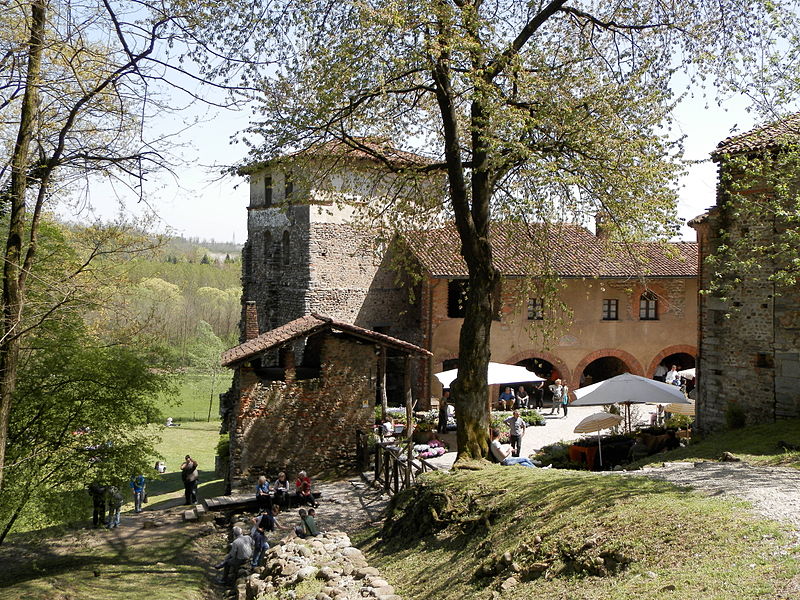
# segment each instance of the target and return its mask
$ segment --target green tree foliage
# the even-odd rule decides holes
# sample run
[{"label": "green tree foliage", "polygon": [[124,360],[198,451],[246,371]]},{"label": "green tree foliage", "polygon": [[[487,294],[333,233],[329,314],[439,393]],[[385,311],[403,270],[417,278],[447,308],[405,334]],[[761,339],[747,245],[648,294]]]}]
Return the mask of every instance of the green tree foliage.
[{"label": "green tree foliage", "polygon": [[[297,180],[296,163],[309,170],[320,157],[363,157],[379,167],[372,195],[378,199],[365,207],[368,222],[379,228],[412,228],[450,218],[456,223],[468,272],[470,293],[460,339],[459,378],[453,387],[459,426],[459,457],[482,457],[487,451],[486,366],[489,359],[489,337],[499,276],[492,259],[488,230],[493,219],[548,223],[566,220],[584,222],[600,210],[607,216],[607,225],[617,239],[666,238],[675,224],[675,183],[680,171],[680,144],[665,136],[674,100],[669,84],[676,68],[706,59],[748,29],[737,27],[763,7],[735,1],[666,3],[654,1],[612,3],[551,1],[542,2],[441,0],[344,2],[337,0],[310,3],[287,1],[271,3],[271,13],[287,35],[273,41],[275,53],[283,58],[283,67],[264,72],[258,120],[251,129],[252,161],[281,160]],[[446,198],[431,192],[430,181],[446,181]],[[397,150],[420,151],[429,158],[410,157]],[[409,200],[409,190],[424,192]],[[537,266],[546,272],[546,259]]]},{"label": "green tree foliage", "polygon": [[773,286],[777,295],[796,289],[800,275],[800,148],[793,140],[778,148],[763,152],[723,156],[720,174],[719,240],[713,254],[706,258],[706,263],[712,276],[706,284],[707,291],[724,299],[735,296],[743,286],[764,285]]},{"label": "green tree foliage", "polygon": [[[30,0],[6,6],[0,15],[0,134],[6,152],[0,164],[0,208],[7,216],[3,242],[2,315],[0,322],[0,488],[2,483],[7,431],[18,372],[22,336],[30,330],[25,322],[31,272],[41,258],[38,246],[42,216],[55,199],[75,191],[94,176],[115,181],[145,197],[142,182],[151,172],[170,167],[169,151],[173,136],[162,131],[152,135],[145,121],[171,110],[162,93],[166,86],[189,100],[200,100],[200,87],[214,78],[216,90],[230,90],[237,71],[253,56],[242,42],[256,15],[236,4],[168,2],[86,0],[66,4],[45,0]],[[223,9],[229,29],[215,40],[202,30],[209,23],[214,23]],[[228,60],[227,49],[235,53],[235,60]],[[231,43],[225,50],[217,42]]]},{"label": "green tree foliage", "polygon": [[220,357],[222,353],[226,348],[226,344],[220,338],[216,336],[210,324],[202,320],[198,323],[196,335],[189,345],[187,351],[189,365],[198,370],[209,375],[211,380],[209,388],[209,408],[207,418],[210,422],[213,403],[218,381],[228,369],[220,365]]},{"label": "green tree foliage", "polygon": [[93,479],[124,488],[133,473],[150,473],[155,459],[154,438],[144,426],[162,419],[158,406],[160,395],[172,389],[166,372],[155,370],[152,355],[145,355],[134,346],[110,345],[88,332],[79,318],[51,321],[39,328],[23,349],[24,356],[10,422],[4,490],[0,502],[0,542],[16,525],[28,528],[83,518],[90,503],[84,489]]},{"label": "green tree foliage", "polygon": [[21,333],[19,376],[12,403],[3,493],[0,497],[0,538],[4,538],[15,526],[29,527],[82,517],[88,502],[82,487],[94,478],[125,485],[132,472],[145,470],[152,456],[153,439],[142,426],[160,419],[157,404],[173,390],[158,355],[145,347],[134,331],[126,327],[111,302],[129,284],[123,267],[131,258],[151,249],[149,238],[140,236],[138,227],[115,225],[69,228],[44,220],[40,227],[40,255],[45,259],[34,263],[22,321],[26,330]]}]

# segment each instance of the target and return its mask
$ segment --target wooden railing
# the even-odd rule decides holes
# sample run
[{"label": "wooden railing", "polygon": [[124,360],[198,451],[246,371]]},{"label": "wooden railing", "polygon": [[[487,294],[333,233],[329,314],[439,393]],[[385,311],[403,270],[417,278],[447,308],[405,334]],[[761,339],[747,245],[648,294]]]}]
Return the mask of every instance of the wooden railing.
[{"label": "wooden railing", "polygon": [[375,444],[375,460],[374,481],[390,494],[395,494],[404,489],[411,486],[419,475],[428,471],[439,470],[439,468],[424,459],[408,459],[408,441],[397,444],[390,442],[384,442]]}]

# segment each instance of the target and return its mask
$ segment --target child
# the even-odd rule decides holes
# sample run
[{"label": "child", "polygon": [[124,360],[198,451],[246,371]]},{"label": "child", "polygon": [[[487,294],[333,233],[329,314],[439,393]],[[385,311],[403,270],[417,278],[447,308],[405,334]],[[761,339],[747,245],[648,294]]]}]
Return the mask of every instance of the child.
[{"label": "child", "polygon": [[295,527],[295,532],[297,536],[304,539],[311,536],[311,537],[318,536],[319,532],[314,517],[309,515],[305,509],[300,509],[299,513],[301,524]]}]

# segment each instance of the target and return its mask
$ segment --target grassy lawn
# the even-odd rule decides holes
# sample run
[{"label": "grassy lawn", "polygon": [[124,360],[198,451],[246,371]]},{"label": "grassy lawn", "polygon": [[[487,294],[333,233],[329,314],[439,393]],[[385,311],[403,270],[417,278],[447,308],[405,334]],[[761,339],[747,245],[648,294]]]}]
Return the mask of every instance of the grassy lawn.
[{"label": "grassy lawn", "polygon": [[219,420],[219,394],[227,391],[231,383],[231,375],[227,370],[213,382],[213,393],[212,389],[212,379],[210,375],[197,372],[188,372],[182,376],[177,397],[172,407],[165,407],[163,411],[166,417],[172,417],[178,423],[189,421],[207,421],[209,413],[209,404],[211,404],[211,421]]},{"label": "grassy lawn", "polygon": [[[157,448],[162,456],[168,471],[159,478],[148,481],[147,488],[150,508],[158,508],[173,503],[173,499],[183,499],[184,495],[182,482],[179,468],[186,454],[190,454],[199,464],[199,489],[198,494],[201,498],[221,495],[224,490],[224,483],[214,472],[215,466],[216,446],[219,439],[219,421],[215,419],[210,422],[184,422],[178,427],[168,427],[158,426],[158,435],[162,438]],[[132,505],[126,505],[126,509],[132,508]]]},{"label": "grassy lawn", "polygon": [[[168,468],[166,475],[148,481],[149,502],[143,515],[133,515],[131,503],[125,504],[121,527],[112,531],[81,528],[62,531],[55,529],[13,535],[0,551],[0,596],[3,600],[56,599],[107,600],[111,598],[147,598],[151,600],[199,600],[213,597],[209,587],[210,564],[224,554],[224,544],[218,534],[211,534],[204,525],[182,524],[183,487],[178,467],[187,453],[195,457],[200,466],[199,497],[210,497],[223,493],[223,482],[214,473],[214,456],[218,439],[219,421],[187,423],[173,429],[157,425],[161,441],[158,447]],[[154,516],[165,525],[152,529],[143,529],[141,521]],[[130,490],[124,489],[125,496],[130,497]]]},{"label": "grassy lawn", "polygon": [[[625,600],[657,598],[687,598],[725,600],[792,598],[784,589],[799,572],[796,548],[785,552],[789,540],[780,525],[752,517],[742,503],[692,494],[667,483],[640,478],[549,470],[534,470],[493,465],[481,470],[428,475],[413,497],[401,500],[391,533],[382,541],[376,529],[359,540],[369,559],[405,598],[488,598],[512,575],[520,582],[502,593],[504,599]],[[509,552],[513,565],[503,559]]]},{"label": "grassy lawn", "polygon": [[791,420],[781,420],[773,423],[724,432],[673,451],[652,456],[632,464],[625,468],[636,468],[652,464],[658,464],[665,461],[682,461],[717,460],[723,452],[730,452],[744,461],[757,466],[783,466],[800,468],[800,451],[785,450],[778,442],[784,442],[800,448],[800,419]]}]

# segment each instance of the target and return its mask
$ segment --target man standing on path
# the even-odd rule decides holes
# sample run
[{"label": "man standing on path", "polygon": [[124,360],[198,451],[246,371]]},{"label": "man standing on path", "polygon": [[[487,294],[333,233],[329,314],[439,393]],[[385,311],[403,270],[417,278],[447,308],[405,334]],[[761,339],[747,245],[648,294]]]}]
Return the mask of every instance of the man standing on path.
[{"label": "man standing on path", "polygon": [[190,455],[186,455],[185,460],[180,466],[182,479],[184,484],[185,492],[185,505],[195,504],[197,500],[197,496],[198,464]]},{"label": "man standing on path", "polygon": [[514,410],[512,415],[503,422],[508,425],[510,429],[510,443],[512,451],[512,456],[516,457],[520,456],[522,441],[526,427],[526,423],[520,416],[519,410]]},{"label": "man standing on path", "polygon": [[563,395],[562,380],[557,378],[554,383],[549,386],[552,393],[552,403],[550,415],[554,414],[559,412],[561,404],[561,400]]},{"label": "man standing on path", "polygon": [[88,485],[88,492],[92,499],[93,507],[93,527],[97,528],[105,524],[106,487],[101,485],[97,480]]}]

